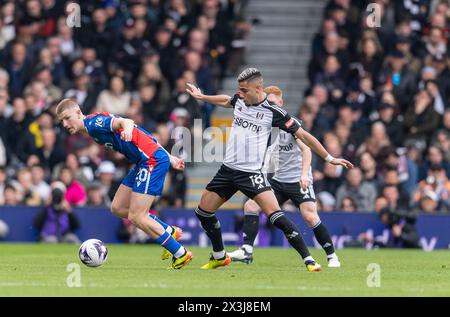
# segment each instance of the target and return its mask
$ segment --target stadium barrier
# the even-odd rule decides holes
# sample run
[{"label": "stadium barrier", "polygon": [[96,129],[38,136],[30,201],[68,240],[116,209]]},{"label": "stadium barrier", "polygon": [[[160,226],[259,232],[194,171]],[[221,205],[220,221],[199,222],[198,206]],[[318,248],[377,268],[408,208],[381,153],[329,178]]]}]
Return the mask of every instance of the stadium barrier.
[{"label": "stadium barrier", "polygon": [[[351,245],[357,245],[356,240],[361,233],[374,237],[378,241],[385,242],[390,238],[388,228],[382,224],[374,213],[348,213],[335,212],[320,214],[322,221],[327,225],[336,248],[342,248]],[[121,220],[111,215],[110,211],[105,208],[75,208],[74,212],[80,220],[81,227],[76,233],[82,241],[91,238],[100,239],[107,243],[119,243],[118,232],[121,225]],[[32,221],[39,209],[35,207],[0,207],[0,219],[7,223],[9,227],[9,234],[1,241],[10,242],[32,242],[37,240],[37,230],[32,227]],[[417,223],[421,246],[424,250],[445,249],[450,248],[450,215],[441,214],[437,215],[424,215],[419,216]],[[184,231],[182,241],[186,244],[190,244],[204,246],[208,246],[208,239],[201,228],[193,210],[189,209],[166,209],[161,212],[161,218],[170,224],[182,227]],[[241,232],[237,229],[243,215],[242,210],[217,212],[217,216],[221,224],[225,244],[229,246],[241,244],[242,240]],[[257,245],[264,247],[271,246],[288,246],[288,242],[279,231],[270,227],[267,223],[267,219],[263,214],[260,218],[260,229],[257,240]],[[308,246],[318,246],[311,231],[305,224],[298,213],[285,213],[298,225]]]}]

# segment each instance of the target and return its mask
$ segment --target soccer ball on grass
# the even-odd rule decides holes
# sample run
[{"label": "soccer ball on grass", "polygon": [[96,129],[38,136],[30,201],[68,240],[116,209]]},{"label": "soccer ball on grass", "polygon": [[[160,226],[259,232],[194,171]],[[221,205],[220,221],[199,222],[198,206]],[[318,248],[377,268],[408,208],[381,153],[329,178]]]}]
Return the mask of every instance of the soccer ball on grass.
[{"label": "soccer ball on grass", "polygon": [[108,251],[106,246],[101,240],[95,239],[91,239],[84,241],[81,245],[79,249],[79,257],[82,262],[86,265],[90,267],[97,267],[102,265],[107,259]]}]

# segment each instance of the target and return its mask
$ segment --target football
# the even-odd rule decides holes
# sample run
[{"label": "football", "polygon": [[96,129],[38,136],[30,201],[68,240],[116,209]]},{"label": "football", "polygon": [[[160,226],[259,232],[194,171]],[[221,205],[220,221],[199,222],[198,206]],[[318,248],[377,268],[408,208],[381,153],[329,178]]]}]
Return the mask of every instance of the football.
[{"label": "football", "polygon": [[81,261],[87,266],[92,267],[97,267],[102,265],[107,260],[108,252],[106,245],[100,240],[96,239],[91,239],[84,241],[81,245],[79,249],[79,257]]}]

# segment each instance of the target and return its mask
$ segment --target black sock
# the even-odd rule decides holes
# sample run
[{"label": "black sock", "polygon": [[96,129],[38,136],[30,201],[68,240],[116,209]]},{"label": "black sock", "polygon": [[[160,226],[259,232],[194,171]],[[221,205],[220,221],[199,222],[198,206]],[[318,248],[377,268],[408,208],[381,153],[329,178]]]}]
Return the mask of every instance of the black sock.
[{"label": "black sock", "polygon": [[316,239],[325,251],[327,255],[333,254],[335,251],[330,235],[327,229],[323,223],[319,221],[319,223],[315,225],[312,229],[316,238]]},{"label": "black sock", "polygon": [[197,217],[200,221],[202,227],[205,231],[211,242],[213,247],[213,251],[216,252],[223,251],[224,247],[222,239],[220,223],[216,217],[214,213],[209,213],[203,210],[198,206],[195,211]]},{"label": "black sock", "polygon": [[309,251],[299,231],[293,222],[286,217],[283,212],[277,211],[270,215],[270,222],[282,231],[293,248],[300,254],[303,259],[310,255]]},{"label": "black sock", "polygon": [[253,246],[255,240],[258,232],[259,226],[259,215],[257,214],[245,214],[244,217],[243,231],[244,237],[244,244],[248,245]]}]

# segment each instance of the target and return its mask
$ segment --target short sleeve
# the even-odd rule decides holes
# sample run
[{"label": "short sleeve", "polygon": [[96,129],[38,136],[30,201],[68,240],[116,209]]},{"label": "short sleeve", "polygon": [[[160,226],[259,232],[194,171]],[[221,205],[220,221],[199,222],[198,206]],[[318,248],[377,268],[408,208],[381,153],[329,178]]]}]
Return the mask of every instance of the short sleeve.
[{"label": "short sleeve", "polygon": [[271,109],[273,114],[272,125],[274,127],[278,127],[283,130],[289,133],[293,134],[302,126],[302,122],[297,119],[292,117],[283,109],[274,105],[272,105],[268,108]]},{"label": "short sleeve", "polygon": [[87,129],[89,133],[102,132],[109,132],[114,131],[112,126],[114,118],[115,117],[111,114],[107,113],[97,113],[87,117],[86,124],[85,124]]}]

